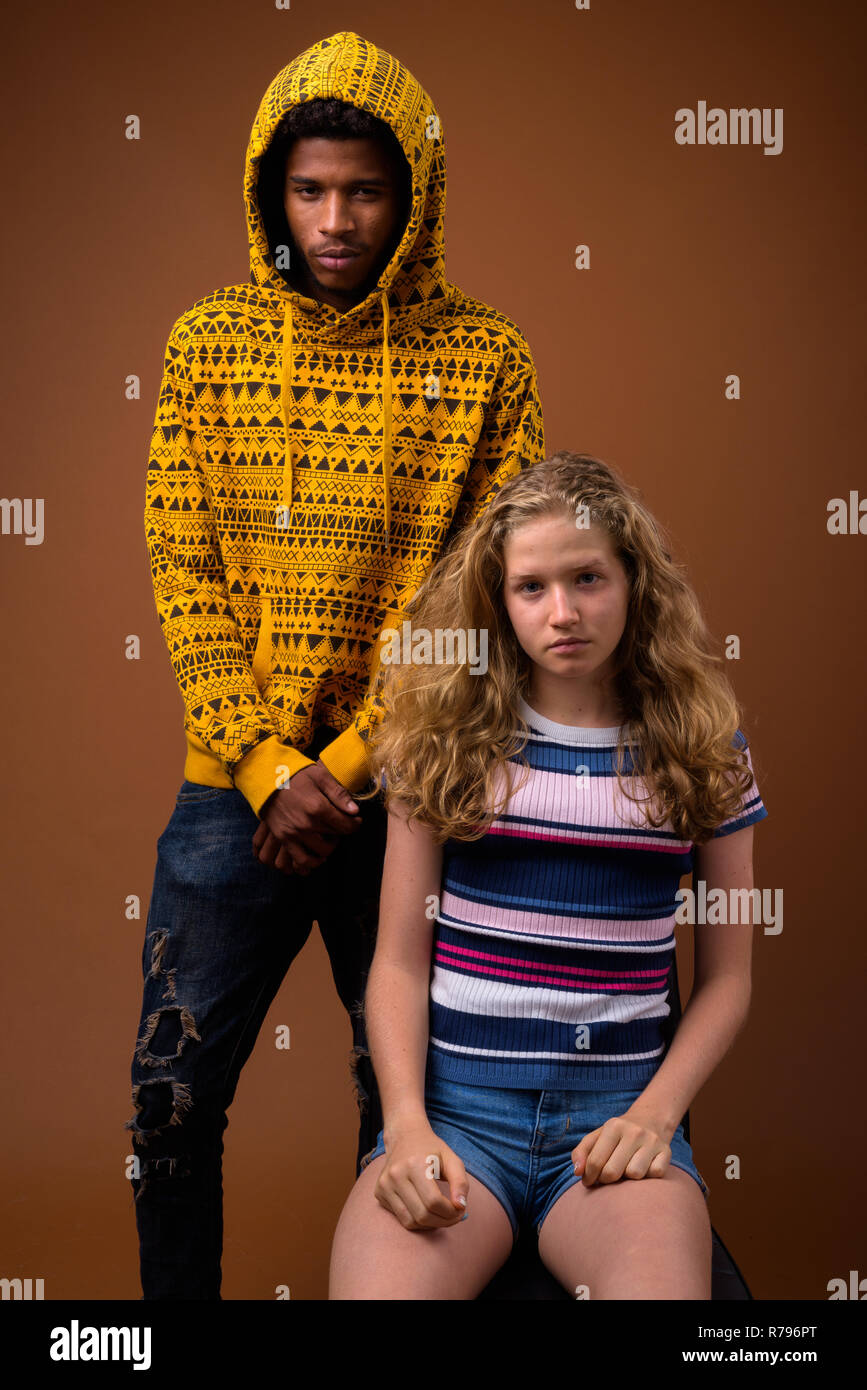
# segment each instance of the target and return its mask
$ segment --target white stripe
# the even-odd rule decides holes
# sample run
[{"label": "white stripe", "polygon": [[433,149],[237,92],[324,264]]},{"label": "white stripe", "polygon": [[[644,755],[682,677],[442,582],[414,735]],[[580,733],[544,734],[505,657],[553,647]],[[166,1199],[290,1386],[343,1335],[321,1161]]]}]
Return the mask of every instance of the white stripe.
[{"label": "white stripe", "polygon": [[436,966],[431,982],[430,997],[437,1004],[461,1013],[507,1019],[527,1018],[571,1024],[612,1022],[626,1024],[643,1019],[664,1019],[671,1012],[661,995],[587,993],[578,995],[535,986],[519,986],[500,981],[492,981],[467,977]]},{"label": "white stripe", "polygon": [[[524,843],[538,842],[542,845],[553,843],[570,843],[577,847],[589,845],[593,848],[613,847],[618,848],[644,848],[650,850],[658,850],[661,843],[676,848],[678,853],[684,854],[690,847],[691,842],[672,839],[661,840],[647,832],[603,826],[592,826],[583,830],[575,823],[560,827],[552,825],[536,825],[522,815],[512,813],[511,819],[507,822],[499,818],[493,822],[489,833],[495,834],[496,839],[508,843],[509,839],[517,839]],[[495,825],[501,828],[494,832]]]},{"label": "white stripe", "polygon": [[559,1060],[580,1058],[581,1062],[588,1060],[596,1060],[620,1062],[650,1060],[660,1055],[664,1048],[642,1053],[630,1053],[620,1054],[604,1053],[491,1051],[478,1048],[450,1044],[432,1037],[431,1042],[441,1049],[455,1053],[471,1054],[478,1058],[529,1060]]}]

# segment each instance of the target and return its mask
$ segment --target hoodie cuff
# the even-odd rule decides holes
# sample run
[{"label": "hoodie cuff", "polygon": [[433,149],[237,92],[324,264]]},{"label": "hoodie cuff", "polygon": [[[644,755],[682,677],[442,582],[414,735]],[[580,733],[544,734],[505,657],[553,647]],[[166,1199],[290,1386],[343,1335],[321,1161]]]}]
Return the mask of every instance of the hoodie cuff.
[{"label": "hoodie cuff", "polygon": [[[236,788],[241,791],[257,816],[266,800],[299,770],[315,762],[297,749],[282,742],[276,734],[258,742],[231,770],[231,777]],[[283,769],[282,775],[278,776],[278,769]]]},{"label": "hoodie cuff", "polygon": [[319,754],[319,760],[346,789],[353,793],[361,791],[370,780],[371,776],[366,744],[353,725],[350,726],[329,743]]}]

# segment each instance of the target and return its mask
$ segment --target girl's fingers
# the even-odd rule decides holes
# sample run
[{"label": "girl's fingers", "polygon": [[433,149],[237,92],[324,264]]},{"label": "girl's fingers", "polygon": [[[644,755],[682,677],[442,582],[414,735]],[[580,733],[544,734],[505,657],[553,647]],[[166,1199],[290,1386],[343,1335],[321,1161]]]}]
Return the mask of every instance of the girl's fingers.
[{"label": "girl's fingers", "polygon": [[[670,1156],[670,1147],[664,1144],[658,1139],[649,1139],[642,1145],[638,1145],[625,1163],[623,1173],[627,1178],[636,1179],[647,1177],[660,1177],[664,1175]],[[617,1153],[613,1156],[617,1160]]]},{"label": "girl's fingers", "polygon": [[[391,1175],[383,1181],[383,1188],[389,1199],[394,1201],[401,1214],[399,1218],[405,1225],[409,1219],[410,1228],[432,1229],[454,1224],[463,1219],[463,1212],[456,1209],[442,1192],[436,1181],[427,1177],[424,1168],[420,1168],[418,1174],[408,1172],[398,1177]],[[434,1192],[428,1190],[432,1187]]]},{"label": "girl's fingers", "polygon": [[421,1196],[411,1180],[409,1173],[392,1178],[392,1187],[410,1214],[414,1223],[419,1227],[426,1228],[431,1219],[430,1214]]},{"label": "girl's fingers", "polygon": [[586,1161],[588,1155],[591,1151],[597,1138],[601,1132],[601,1128],[588,1133],[576,1147],[572,1152],[571,1156],[573,1164],[576,1168],[580,1168]]},{"label": "girl's fingers", "polygon": [[450,1225],[463,1218],[463,1209],[457,1209],[452,1202],[449,1194],[447,1180],[443,1186],[436,1180],[428,1177],[423,1170],[419,1180],[413,1175],[416,1187],[420,1189],[420,1193],[429,1213],[433,1216],[441,1218]]},{"label": "girl's fingers", "polygon": [[378,1184],[375,1193],[377,1199],[384,1208],[393,1214],[398,1221],[407,1229],[411,1229],[414,1223],[411,1214],[394,1190],[383,1188],[382,1193]]},{"label": "girl's fingers", "polygon": [[650,1140],[641,1145],[623,1136],[618,1144],[600,1170],[597,1181],[606,1184],[617,1182],[624,1178],[631,1180],[639,1180],[648,1176],[655,1177],[663,1176],[667,1167],[670,1150],[660,1152],[657,1142]]},{"label": "girl's fingers", "polygon": [[465,1166],[460,1157],[452,1150],[445,1148],[442,1157],[442,1176],[449,1188],[445,1194],[453,1211],[456,1210],[455,1203],[459,1203],[466,1211],[469,1188],[469,1181]]},{"label": "girl's fingers", "polygon": [[589,1144],[585,1151],[583,1170],[579,1173],[586,1185],[591,1185],[598,1180],[599,1176],[619,1142],[619,1133],[615,1130],[606,1130],[604,1126],[592,1134],[585,1137],[578,1149],[582,1149],[584,1145]]},{"label": "girl's fingers", "polygon": [[403,1200],[414,1214],[419,1225],[426,1229],[438,1227],[461,1219],[463,1213],[457,1211],[439,1187],[438,1182],[427,1177],[424,1167],[410,1170],[399,1184],[399,1191]]},{"label": "girl's fingers", "polygon": [[670,1164],[670,1146],[668,1146],[666,1151],[657,1152],[648,1167],[646,1176],[660,1178],[664,1176]]},{"label": "girl's fingers", "polygon": [[624,1176],[628,1167],[635,1158],[641,1169],[631,1175],[636,1177],[643,1176],[653,1152],[653,1147],[637,1145],[634,1140],[629,1140],[624,1134],[619,1140],[600,1169],[598,1181],[606,1184],[618,1181]]}]

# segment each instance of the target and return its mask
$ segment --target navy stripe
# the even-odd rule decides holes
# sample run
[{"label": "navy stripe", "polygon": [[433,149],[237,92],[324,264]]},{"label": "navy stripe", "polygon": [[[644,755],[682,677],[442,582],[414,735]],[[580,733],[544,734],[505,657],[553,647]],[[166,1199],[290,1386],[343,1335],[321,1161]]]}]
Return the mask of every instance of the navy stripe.
[{"label": "navy stripe", "polygon": [[691,856],[677,856],[667,875],[632,875],[606,873],[599,863],[583,865],[572,850],[572,858],[523,861],[519,870],[513,865],[511,871],[501,863],[481,859],[459,865],[460,857],[450,860],[445,870],[443,889],[469,903],[494,906],[509,914],[523,910],[558,916],[639,921],[673,916],[679,904],[676,894],[681,874],[689,871]]},{"label": "navy stripe", "polygon": [[719,838],[756,823],[767,817],[768,813],[764,805],[760,803],[760,798],[757,797],[747,804],[747,809],[752,806],[756,808],[730,824],[718,828],[713,834],[711,838]]},{"label": "navy stripe", "polygon": [[[578,767],[588,767],[590,776],[604,776],[616,778],[615,748],[610,746],[596,746],[568,745],[542,739],[533,740],[518,754],[512,756],[507,760],[521,770],[524,766],[524,757],[532,769],[557,774],[575,776]],[[627,747],[620,775],[627,778],[638,767]]]},{"label": "navy stripe", "polygon": [[662,1026],[664,1019],[642,1019],[624,1023],[594,1022],[587,1025],[588,1046],[584,1049],[576,1048],[576,1025],[544,1019],[519,1019],[463,1013],[448,1009],[431,1001],[430,1018],[430,1036],[443,1042],[485,1051],[562,1052],[581,1056],[581,1052],[601,1053],[614,1058],[623,1053],[655,1051],[663,1043]]}]

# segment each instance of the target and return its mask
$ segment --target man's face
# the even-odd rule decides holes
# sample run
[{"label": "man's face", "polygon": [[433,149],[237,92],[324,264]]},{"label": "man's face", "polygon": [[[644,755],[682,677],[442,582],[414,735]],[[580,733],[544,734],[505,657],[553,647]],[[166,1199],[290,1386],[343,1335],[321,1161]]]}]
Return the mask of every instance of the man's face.
[{"label": "man's face", "polygon": [[[358,138],[335,140],[322,137],[298,137],[290,149],[285,172],[284,205],[289,227],[300,264],[292,264],[289,273],[295,288],[343,312],[360,302],[370,290],[398,244],[403,230],[403,213],[398,175],[386,151],[374,139]],[[322,257],[328,250],[347,253],[337,258]]]}]

